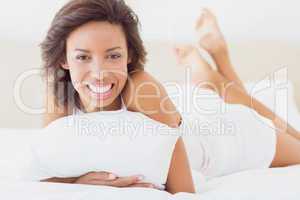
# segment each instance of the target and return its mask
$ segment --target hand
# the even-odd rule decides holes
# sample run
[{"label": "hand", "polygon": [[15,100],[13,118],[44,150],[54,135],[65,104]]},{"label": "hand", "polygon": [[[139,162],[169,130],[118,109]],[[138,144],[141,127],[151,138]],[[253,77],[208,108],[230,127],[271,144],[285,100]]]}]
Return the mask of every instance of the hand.
[{"label": "hand", "polygon": [[77,178],[53,178],[45,180],[42,181],[45,182],[51,182],[70,183],[77,184],[98,185],[104,186],[119,187],[140,187],[147,188],[160,189],[160,188],[150,183],[146,183],[142,182],[144,178],[143,176],[137,175],[139,176],[119,177],[111,173],[105,172],[90,172]]}]

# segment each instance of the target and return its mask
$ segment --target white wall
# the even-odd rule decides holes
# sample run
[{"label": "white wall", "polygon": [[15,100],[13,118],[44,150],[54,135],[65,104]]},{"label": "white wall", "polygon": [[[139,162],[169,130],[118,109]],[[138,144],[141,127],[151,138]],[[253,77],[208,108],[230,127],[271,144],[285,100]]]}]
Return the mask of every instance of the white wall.
[{"label": "white wall", "polygon": [[4,38],[18,41],[23,40],[27,41],[29,40],[38,43],[41,41],[55,13],[67,0],[28,0],[24,1],[16,0],[0,0],[1,5],[0,8],[0,38]]},{"label": "white wall", "polygon": [[300,5],[300,1],[294,0],[213,0],[150,0],[136,0],[135,7],[141,17],[143,24],[145,36],[149,38],[165,38],[169,36],[177,38],[186,38],[194,20],[200,8],[205,7],[211,8],[217,15],[223,30],[228,37],[233,38],[263,39],[284,40],[296,40],[300,41],[300,28],[299,24],[300,14],[299,9]]},{"label": "white wall", "polygon": [[[182,38],[186,39],[190,35],[188,31],[200,7],[210,7],[216,12],[223,30],[228,37],[233,38],[239,38],[283,40],[295,40],[300,41],[300,28],[299,24],[300,14],[299,10],[300,6],[300,1],[294,0],[230,0],[134,0],[128,0],[138,13],[142,21],[144,37],[150,39]],[[67,0],[28,0],[24,1],[16,0],[0,0],[1,5],[0,10],[0,38],[6,38],[31,40],[37,42],[41,40],[54,14]]]},{"label": "white wall", "polygon": [[[282,40],[300,40],[300,28],[299,24],[300,14],[299,10],[300,6],[300,1],[294,0],[230,0],[135,0],[128,0],[138,13],[142,21],[144,36],[147,38],[165,39],[170,37],[177,38],[185,38],[189,36],[188,25],[191,25],[200,7],[210,7],[217,13],[222,27],[227,36],[231,38],[271,39]],[[0,0],[1,5],[0,10],[0,38],[25,39],[27,40],[40,41],[48,26],[54,14],[67,0],[28,0],[24,1],[16,0]]]}]

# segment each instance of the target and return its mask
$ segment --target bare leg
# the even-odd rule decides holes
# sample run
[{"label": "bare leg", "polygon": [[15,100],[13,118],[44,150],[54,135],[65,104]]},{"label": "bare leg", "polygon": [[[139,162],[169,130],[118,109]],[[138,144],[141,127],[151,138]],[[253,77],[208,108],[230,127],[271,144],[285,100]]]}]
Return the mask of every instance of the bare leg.
[{"label": "bare leg", "polygon": [[242,89],[246,91],[244,87],[242,82],[232,66],[226,41],[220,29],[218,24],[217,19],[211,11],[207,9],[202,9],[201,15],[198,19],[196,23],[196,31],[199,39],[198,46],[199,46],[208,52],[215,62],[218,72],[224,76],[227,80],[232,81],[238,84]]},{"label": "bare leg", "polygon": [[189,46],[178,46],[176,49],[177,58],[180,64],[191,67],[196,70],[193,73],[193,80],[195,84],[203,82],[208,84],[207,88],[211,89],[218,93],[227,103],[234,104],[239,104],[244,105],[248,107],[257,111],[261,115],[273,121],[278,130],[277,139],[276,154],[272,163],[272,167],[286,166],[291,165],[300,164],[300,142],[291,134],[286,134],[288,130],[287,128],[281,127],[284,122],[279,119],[276,115],[265,106],[258,101],[252,98],[242,89],[241,89],[240,85],[226,79],[223,75],[218,72],[213,70],[209,64],[203,59],[196,48],[192,46],[188,45]]},{"label": "bare leg", "polygon": [[191,67],[193,72],[192,75],[192,80],[195,85],[201,85],[201,87],[209,88],[209,89],[213,90],[219,94],[219,96],[225,100],[225,102],[232,104],[241,104],[249,106],[251,105],[251,99],[245,91],[240,85],[236,83],[225,78],[222,74],[217,71],[214,71],[210,65],[202,58],[197,48],[191,45],[181,45],[177,46],[175,50],[178,63],[187,67]]},{"label": "bare leg", "polygon": [[288,134],[280,133],[278,133],[277,136],[276,152],[275,156],[271,165],[271,167],[284,167],[286,166],[300,164],[300,143],[298,142],[300,141]]},{"label": "bare leg", "polygon": [[[204,9],[201,16],[199,18],[196,23],[196,30],[199,36],[199,41],[198,45],[207,51],[213,59],[217,66],[218,72],[222,75],[229,81],[236,83],[240,88],[240,90],[246,91],[244,87],[242,82],[235,71],[229,56],[228,46],[220,29],[218,25],[217,19],[209,9]],[[297,131],[268,108],[257,100],[251,97],[252,98],[246,98],[242,104],[243,104],[253,109],[263,116],[271,120],[272,120],[278,131],[287,133],[300,140],[300,135],[298,131]],[[227,88],[230,90],[231,85]]]}]

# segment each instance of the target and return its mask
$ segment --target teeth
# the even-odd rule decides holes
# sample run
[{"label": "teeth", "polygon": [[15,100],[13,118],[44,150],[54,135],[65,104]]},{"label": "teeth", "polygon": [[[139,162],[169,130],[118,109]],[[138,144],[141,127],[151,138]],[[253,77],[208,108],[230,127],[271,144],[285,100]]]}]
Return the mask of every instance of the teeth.
[{"label": "teeth", "polygon": [[112,84],[105,86],[96,86],[89,84],[88,85],[89,88],[92,92],[102,94],[107,92],[112,88]]}]

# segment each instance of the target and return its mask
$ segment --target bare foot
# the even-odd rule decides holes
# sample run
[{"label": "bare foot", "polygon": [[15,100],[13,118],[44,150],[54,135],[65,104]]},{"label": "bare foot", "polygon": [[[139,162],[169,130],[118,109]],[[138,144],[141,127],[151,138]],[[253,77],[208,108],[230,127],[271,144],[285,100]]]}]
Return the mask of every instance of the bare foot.
[{"label": "bare foot", "polygon": [[207,9],[202,9],[201,15],[198,19],[196,23],[196,29],[198,36],[198,45],[207,51],[213,59],[216,65],[218,72],[228,80],[238,84],[241,89],[247,92],[241,80],[238,75],[235,71],[231,63],[227,44],[221,31],[218,24],[217,19],[211,11]]},{"label": "bare foot", "polygon": [[213,55],[227,50],[227,45],[224,37],[219,27],[216,16],[209,10],[208,9],[204,9],[201,11],[201,15],[198,19],[196,23],[196,29],[199,40],[198,44],[204,49],[211,55]]}]

